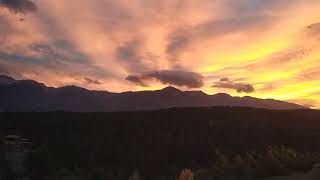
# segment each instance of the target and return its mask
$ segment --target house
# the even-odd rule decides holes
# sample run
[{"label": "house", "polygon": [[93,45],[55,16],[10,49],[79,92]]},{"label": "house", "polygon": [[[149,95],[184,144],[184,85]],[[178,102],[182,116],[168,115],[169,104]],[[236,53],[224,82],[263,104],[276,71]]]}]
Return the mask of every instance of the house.
[{"label": "house", "polygon": [[32,149],[32,143],[27,139],[17,135],[7,135],[2,139],[2,143],[13,151],[20,152],[24,151],[28,151]]}]

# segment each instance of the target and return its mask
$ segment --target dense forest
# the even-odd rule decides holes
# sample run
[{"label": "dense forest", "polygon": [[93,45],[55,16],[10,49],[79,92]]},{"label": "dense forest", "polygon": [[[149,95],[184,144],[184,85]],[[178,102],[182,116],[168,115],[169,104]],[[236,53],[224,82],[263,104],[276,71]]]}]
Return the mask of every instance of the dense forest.
[{"label": "dense forest", "polygon": [[87,113],[52,112],[42,113],[0,113],[0,136],[17,135],[27,138],[33,143],[33,149],[26,162],[30,176],[39,178],[53,176],[60,172],[71,171],[75,174],[96,179],[121,179],[127,179],[134,172],[138,171],[144,179],[162,179],[159,177],[177,177],[178,173],[185,168],[194,170],[205,169],[214,169],[215,165],[225,156],[233,159],[237,162],[249,157],[248,152],[256,159],[264,160],[262,156],[274,151],[292,154],[294,148],[294,158],[302,157],[307,158],[313,158],[307,168],[319,157],[315,152],[320,152],[320,111],[312,110],[271,110],[235,107],[215,107],[211,108],[175,108],[155,111],[133,112]]}]

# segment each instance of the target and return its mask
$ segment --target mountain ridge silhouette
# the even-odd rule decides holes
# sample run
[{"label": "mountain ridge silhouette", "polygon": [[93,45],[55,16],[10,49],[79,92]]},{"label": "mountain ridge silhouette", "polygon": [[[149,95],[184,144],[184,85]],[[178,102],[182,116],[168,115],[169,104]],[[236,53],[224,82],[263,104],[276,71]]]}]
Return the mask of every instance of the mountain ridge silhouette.
[{"label": "mountain ridge silhouette", "polygon": [[3,99],[0,103],[0,111],[15,111],[19,112],[24,111],[40,112],[53,111],[91,112],[129,111],[165,109],[175,107],[203,107],[220,106],[243,107],[249,107],[269,109],[308,109],[308,107],[288,102],[270,99],[261,99],[247,96],[245,97],[234,97],[225,93],[221,93],[209,95],[201,91],[183,91],[171,86],[159,90],[149,91],[145,91],[114,93],[106,91],[101,91],[89,90],[81,87],[73,86],[67,86],[56,88],[48,87],[44,84],[31,80],[16,80],[8,76],[0,75],[0,99]]}]

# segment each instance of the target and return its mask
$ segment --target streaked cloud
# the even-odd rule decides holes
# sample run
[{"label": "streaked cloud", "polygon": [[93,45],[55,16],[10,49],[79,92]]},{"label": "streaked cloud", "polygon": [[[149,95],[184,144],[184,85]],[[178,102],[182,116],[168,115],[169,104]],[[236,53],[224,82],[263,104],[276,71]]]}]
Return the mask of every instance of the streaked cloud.
[{"label": "streaked cloud", "polygon": [[[56,0],[0,0],[0,73],[11,75],[20,78],[31,78],[51,86],[76,85],[91,89],[115,91],[119,92],[133,90],[158,89],[170,84],[184,88],[198,88],[210,94],[224,92],[240,96],[250,92],[250,96],[302,102],[320,108],[320,96],[313,93],[319,92],[320,42],[319,14],[320,4],[319,0],[240,0],[221,0],[217,1],[207,0],[131,0],[93,0],[89,1],[81,0],[76,1]],[[21,17],[26,20],[18,21]]]},{"label": "streaked cloud", "polygon": [[96,80],[89,78],[84,78],[84,80],[89,84],[93,84],[100,85],[103,83],[98,80]]},{"label": "streaked cloud", "polygon": [[144,82],[143,78],[140,77],[136,75],[130,75],[126,77],[126,80],[136,85],[144,87],[148,87],[150,85],[148,85]]},{"label": "streaked cloud", "polygon": [[251,93],[255,91],[255,88],[251,84],[235,82],[228,79],[230,78],[221,78],[219,82],[216,82],[211,86],[215,88],[229,89],[233,89],[237,91],[239,93]]}]

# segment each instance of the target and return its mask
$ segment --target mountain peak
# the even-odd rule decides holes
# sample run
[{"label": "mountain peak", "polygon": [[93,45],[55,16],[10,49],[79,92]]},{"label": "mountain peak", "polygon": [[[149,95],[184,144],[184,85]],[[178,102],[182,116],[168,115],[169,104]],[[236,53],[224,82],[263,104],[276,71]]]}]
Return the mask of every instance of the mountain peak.
[{"label": "mountain peak", "polygon": [[213,96],[218,97],[227,98],[231,98],[232,96],[226,93],[216,93],[218,94],[214,94]]},{"label": "mountain peak", "polygon": [[4,79],[10,79],[14,80],[15,79],[9,76],[5,75],[1,74],[3,75],[0,75],[0,79],[6,78]]},{"label": "mountain peak", "polygon": [[168,93],[172,92],[174,93],[178,92],[178,93],[182,92],[182,91],[174,87],[170,86],[166,87],[160,90],[162,92],[170,92]]},{"label": "mountain peak", "polygon": [[13,78],[9,76],[5,75],[0,75],[0,85],[9,85],[14,83],[18,80],[16,80]]},{"label": "mountain peak", "polygon": [[73,85],[68,85],[66,86],[65,86],[58,88],[59,90],[68,91],[72,91],[77,92],[75,91],[82,92],[89,91],[87,89]]}]

